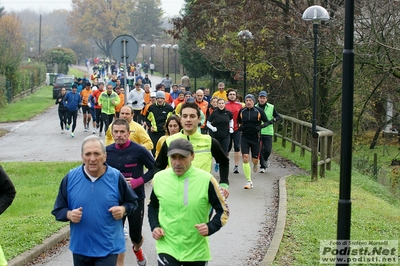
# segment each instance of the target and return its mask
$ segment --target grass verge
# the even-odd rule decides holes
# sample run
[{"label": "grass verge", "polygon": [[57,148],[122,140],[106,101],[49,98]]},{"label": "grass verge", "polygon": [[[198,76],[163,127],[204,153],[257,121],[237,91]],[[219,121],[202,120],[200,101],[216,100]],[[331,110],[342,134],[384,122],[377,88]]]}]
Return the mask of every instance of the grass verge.
[{"label": "grass verge", "polygon": [[61,180],[70,169],[80,164],[80,162],[68,162],[62,163],[56,162],[52,163],[46,162],[24,163],[13,163],[3,162],[2,166],[11,178],[16,188],[17,193],[13,203],[1,216],[0,223],[1,232],[0,235],[0,242],[3,248],[7,261],[21,253],[32,248],[37,245],[42,243],[44,239],[56,232],[61,228],[69,224],[57,222],[51,213]]},{"label": "grass verge", "polygon": [[[337,210],[338,204],[340,169],[338,165],[333,162],[332,171],[327,171],[327,177],[311,183],[311,177],[307,175],[292,176],[286,180],[288,197],[287,208],[287,218],[284,236],[279,249],[277,256],[273,265],[319,265],[319,254],[320,240],[336,240],[337,225]],[[365,176],[353,170],[352,175],[352,189],[351,193],[352,203],[351,226],[351,240],[400,240],[400,201],[392,195],[388,189],[371,178]],[[273,150],[282,156],[294,162],[305,169],[310,170],[309,154],[305,157],[300,157],[298,152],[292,153],[287,149],[275,145]]]},{"label": "grass verge", "polygon": [[[0,122],[13,122],[26,121],[30,119],[43,112],[53,105],[54,105],[55,101],[52,97],[52,86],[43,86],[33,93],[28,96],[13,103],[7,105],[3,108],[0,109]],[[77,69],[71,68],[69,73],[79,76],[82,76],[84,72]]]}]

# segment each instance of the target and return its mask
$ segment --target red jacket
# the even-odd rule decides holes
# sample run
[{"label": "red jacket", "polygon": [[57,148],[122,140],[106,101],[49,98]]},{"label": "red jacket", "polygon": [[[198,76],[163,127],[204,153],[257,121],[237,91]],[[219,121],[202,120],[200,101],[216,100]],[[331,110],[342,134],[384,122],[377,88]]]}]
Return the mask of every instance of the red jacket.
[{"label": "red jacket", "polygon": [[105,91],[105,90],[100,91],[98,88],[97,90],[95,90],[92,94],[92,95],[95,100],[95,104],[94,108],[97,109],[101,109],[101,105],[99,105],[97,104],[101,93]]},{"label": "red jacket", "polygon": [[226,101],[225,109],[229,111],[233,114],[234,127],[234,131],[238,130],[238,125],[237,120],[239,112],[243,107],[241,103],[240,102],[232,101],[228,101],[227,103]]}]

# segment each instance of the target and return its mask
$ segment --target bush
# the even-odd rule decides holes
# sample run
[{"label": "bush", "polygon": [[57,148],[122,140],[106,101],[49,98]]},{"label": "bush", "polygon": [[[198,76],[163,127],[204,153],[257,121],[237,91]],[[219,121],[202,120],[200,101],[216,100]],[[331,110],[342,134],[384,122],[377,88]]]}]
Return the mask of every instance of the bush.
[{"label": "bush", "polygon": [[25,64],[21,64],[17,71],[10,77],[6,78],[11,79],[12,89],[12,95],[14,96],[28,89],[38,86],[44,82],[46,77],[46,67],[44,63],[38,62],[30,62]]}]

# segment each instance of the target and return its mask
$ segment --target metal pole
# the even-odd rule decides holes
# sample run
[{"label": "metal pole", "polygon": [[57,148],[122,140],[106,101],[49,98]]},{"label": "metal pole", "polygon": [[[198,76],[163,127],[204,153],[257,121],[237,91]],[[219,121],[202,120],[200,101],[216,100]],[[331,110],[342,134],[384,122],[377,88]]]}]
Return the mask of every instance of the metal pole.
[{"label": "metal pole", "polygon": [[167,59],[168,57],[167,66],[167,73],[169,73],[169,57],[170,59],[169,47],[167,50],[168,54]]},{"label": "metal pole", "polygon": [[164,58],[165,57],[164,54],[165,49],[163,46],[163,61],[162,59],[163,63],[163,77],[165,76],[164,65],[165,67]]},{"label": "metal pole", "polygon": [[39,31],[39,58],[41,58],[41,27],[42,17],[40,13]]},{"label": "metal pole", "polygon": [[247,95],[246,94],[247,89],[246,85],[247,79],[246,62],[247,64],[246,59],[246,44],[247,46],[246,39],[243,43],[244,49],[244,73],[243,78],[244,76],[243,83],[243,93],[244,95],[243,96]]},{"label": "metal pole", "polygon": [[177,52],[175,49],[175,67],[174,65],[175,71],[174,69],[175,75],[175,85],[177,83],[176,74],[177,59]]},{"label": "metal pole", "polygon": [[350,240],[351,214],[351,180],[352,158],[353,117],[354,91],[354,52],[353,48],[354,44],[353,36],[354,32],[354,1],[350,0],[345,0],[345,24],[344,39],[342,83],[342,117],[341,140],[340,178],[339,198],[338,207],[337,240]]},{"label": "metal pole", "polygon": [[127,47],[128,40],[124,39],[122,41],[123,45],[123,49],[124,67],[124,94],[125,92],[124,101],[124,105],[128,104],[127,103],[127,100],[129,92],[129,90],[126,86],[127,82]]},{"label": "metal pole", "polygon": [[317,68],[317,52],[318,40],[319,22],[315,22],[313,23],[314,43],[314,64],[313,85],[313,92],[312,113],[312,133],[313,137],[316,132],[316,123],[317,103],[317,81],[318,77]]}]

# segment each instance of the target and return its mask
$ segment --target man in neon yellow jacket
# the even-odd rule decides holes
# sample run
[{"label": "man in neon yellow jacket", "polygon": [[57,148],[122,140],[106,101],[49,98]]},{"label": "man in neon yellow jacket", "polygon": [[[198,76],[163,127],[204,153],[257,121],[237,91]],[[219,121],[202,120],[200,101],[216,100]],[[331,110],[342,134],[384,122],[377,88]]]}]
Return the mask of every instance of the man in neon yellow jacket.
[{"label": "man in neon yellow jacket", "polygon": [[[158,257],[158,265],[180,265],[185,262],[196,262],[196,265],[206,265],[211,258],[210,247],[207,237],[218,231],[228,221],[229,210],[221,189],[213,176],[209,173],[193,166],[192,162],[195,156],[192,143],[185,139],[179,138],[170,143],[167,154],[170,158],[171,167],[156,174],[153,179],[153,187],[148,208],[148,216],[153,238],[157,240],[156,245]],[[209,211],[212,206],[216,213],[209,221]]]},{"label": "man in neon yellow jacket", "polygon": [[108,84],[107,87],[106,91],[102,93],[101,94],[98,100],[98,104],[101,105],[101,116],[103,120],[104,126],[104,130],[106,133],[109,126],[112,122],[115,114],[115,107],[120,103],[120,99],[117,93],[113,91],[113,87],[112,84]]}]

